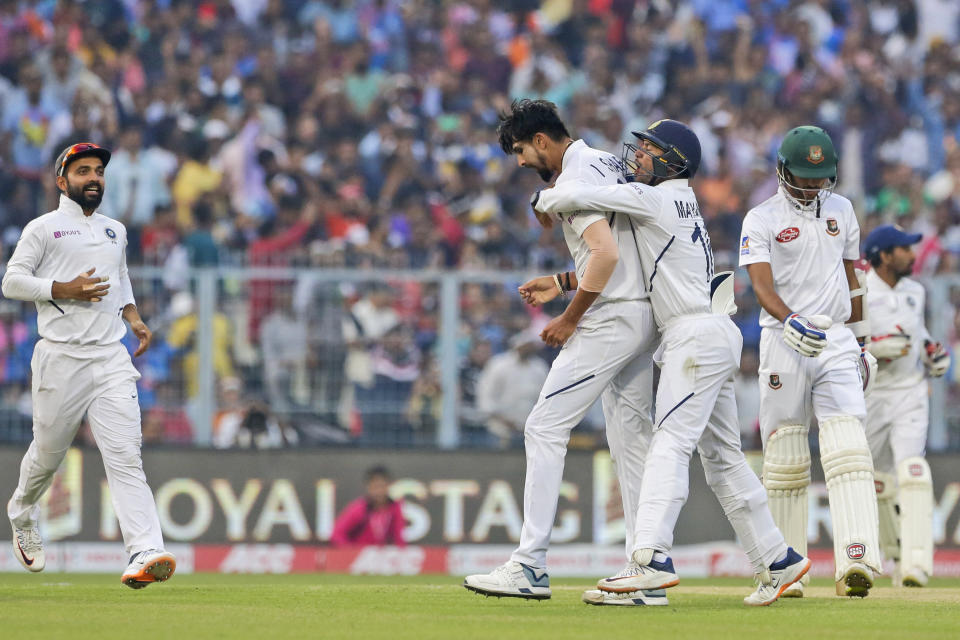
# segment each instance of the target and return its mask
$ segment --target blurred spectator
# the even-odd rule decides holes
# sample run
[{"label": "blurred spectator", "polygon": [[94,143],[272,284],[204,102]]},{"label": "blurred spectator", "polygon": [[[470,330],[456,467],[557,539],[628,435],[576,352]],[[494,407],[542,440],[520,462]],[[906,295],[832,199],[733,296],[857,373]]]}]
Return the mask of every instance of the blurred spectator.
[{"label": "blurred spectator", "polygon": [[[179,355],[187,399],[194,398],[198,392],[199,358],[197,341],[198,319],[193,297],[189,292],[181,291],[173,296],[170,303],[170,311],[173,321],[166,335],[166,343]],[[218,379],[224,379],[235,375],[231,353],[232,337],[232,329],[229,317],[215,310],[212,321],[212,346],[213,368]]]},{"label": "blurred spectator", "polygon": [[151,222],[157,208],[169,206],[171,202],[168,181],[176,167],[176,157],[168,151],[155,147],[143,147],[144,122],[135,121],[127,124],[119,137],[119,145],[115,148],[105,172],[105,179],[109,187],[105,192],[105,201],[101,211],[123,222],[130,229],[138,230]]},{"label": "blurred spectator", "polygon": [[330,542],[335,546],[393,545],[403,547],[405,543],[403,538],[404,520],[401,501],[389,498],[390,475],[388,470],[381,465],[367,469],[365,494],[348,504],[336,519]]},{"label": "blurred spectator", "polygon": [[477,384],[477,406],[485,417],[488,431],[499,447],[504,448],[521,442],[525,421],[530,411],[536,403],[549,369],[545,362],[536,355],[542,345],[535,331],[526,330],[514,336],[510,342],[510,351],[492,357],[485,366]]},{"label": "blurred spectator", "polygon": [[264,381],[271,407],[276,411],[287,412],[294,408],[301,408],[307,405],[307,380],[306,365],[308,354],[307,323],[294,312],[291,286],[285,285],[275,289],[275,308],[264,319],[260,327],[260,343],[263,354]]}]

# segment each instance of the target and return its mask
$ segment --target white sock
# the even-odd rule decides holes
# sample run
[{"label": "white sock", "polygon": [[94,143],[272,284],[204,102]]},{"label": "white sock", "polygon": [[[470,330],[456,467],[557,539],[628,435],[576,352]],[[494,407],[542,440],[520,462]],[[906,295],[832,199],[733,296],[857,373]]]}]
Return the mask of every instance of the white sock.
[{"label": "white sock", "polygon": [[658,551],[656,551],[653,556],[653,560],[658,562],[662,562],[666,561],[668,557],[665,553]]}]

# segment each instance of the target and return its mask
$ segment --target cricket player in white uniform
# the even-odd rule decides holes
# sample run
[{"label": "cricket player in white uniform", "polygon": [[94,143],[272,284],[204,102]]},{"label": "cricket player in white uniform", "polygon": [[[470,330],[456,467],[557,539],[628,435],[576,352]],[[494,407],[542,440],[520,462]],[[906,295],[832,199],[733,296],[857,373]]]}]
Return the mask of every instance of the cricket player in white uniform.
[{"label": "cricket player in white uniform", "polygon": [[[808,431],[811,417],[815,415],[819,424],[820,453],[827,486],[833,530],[838,595],[866,596],[881,568],[872,461],[862,422],[866,415],[864,392],[876,360],[863,349],[870,332],[861,314],[864,291],[853,266],[859,255],[859,226],[850,201],[831,192],[837,176],[837,157],[830,137],[820,128],[804,125],[788,132],[778,151],[778,193],[748,212],[744,220],[740,245],[740,265],[746,267],[761,306],[760,381],[761,400],[760,423],[764,452],[763,475],[773,516],[791,546],[806,554],[808,509],[807,490],[810,481]],[[785,595],[802,597],[802,584],[796,584]]]},{"label": "cricket player in white uniform", "polygon": [[[656,402],[655,428],[646,462],[637,511],[631,564],[617,575],[598,581],[599,591],[617,592],[674,587],[679,581],[668,554],[672,546],[674,529],[689,488],[689,460],[695,448],[700,452],[707,481],[720,502],[759,578],[757,590],[743,601],[749,605],[769,605],[808,571],[811,562],[788,547],[771,517],[764,488],[742,454],[733,378],[738,369],[743,338],[727,313],[734,311],[732,280],[727,279],[718,296],[712,289],[714,268],[709,236],[694,193],[688,184],[700,164],[700,143],[688,126],[673,120],[662,120],[635,134],[641,144],[627,145],[624,160],[635,168],[636,183],[598,187],[582,182],[568,181],[540,193],[536,210],[562,216],[577,210],[614,211],[636,223],[634,234],[662,344],[654,357],[661,370]],[[712,294],[716,297],[718,310],[714,312]]]},{"label": "cricket player in white uniform", "polygon": [[126,333],[125,319],[139,341],[137,356],[149,347],[152,335],[137,311],[126,267],[126,231],[122,223],[97,213],[105,188],[103,173],[111,152],[91,143],[78,143],[62,151],[55,165],[56,182],[61,194],[58,208],[31,221],[23,231],[2,280],[2,292],[8,298],[36,302],[40,338],[32,356],[33,439],[22,461],[18,485],[6,507],[13,531],[13,553],[28,571],[41,572],[46,564],[38,522],[41,500],[72,441],[85,413],[101,454],[113,502],[130,560],[121,582],[135,589],[170,578],[177,564],[173,555],[164,551],[157,509],[142,468],[140,411],[136,383],[140,376],[121,341]]},{"label": "cricket player in white uniform", "polygon": [[875,468],[875,480],[878,501],[880,545],[887,558],[895,561],[894,586],[925,586],[933,571],[933,489],[930,468],[924,457],[928,425],[929,389],[925,376],[938,377],[947,373],[951,358],[942,345],[931,338],[924,321],[925,292],[921,284],[909,278],[915,260],[911,246],[921,240],[921,234],[909,234],[891,224],[873,229],[864,245],[864,252],[873,269],[867,274],[867,299],[871,328],[870,352],[877,358],[879,367],[871,392],[866,399],[867,410],[866,433]]},{"label": "cricket player in white uniform", "polygon": [[[525,422],[526,477],[524,491],[524,519],[520,542],[509,561],[488,574],[466,576],[465,588],[486,595],[544,599],[551,595],[546,567],[546,554],[555,518],[569,434],[597,398],[602,397],[609,446],[621,487],[628,540],[634,528],[634,514],[651,430],[652,354],[656,346],[656,332],[640,263],[633,246],[632,226],[626,216],[591,212],[572,212],[560,222],[577,271],[537,278],[520,286],[520,294],[529,304],[540,305],[575,288],[576,294],[562,315],[549,322],[540,336],[547,345],[563,347],[552,364],[538,401]],[[517,155],[519,166],[535,169],[547,181],[558,171],[557,184],[581,180],[594,185],[625,183],[621,160],[571,138],[551,102],[524,100],[513,103],[510,113],[502,116],[498,132],[504,152]],[[652,593],[637,592],[629,598],[596,592],[590,604],[636,605],[667,604],[663,591]],[[548,227],[551,222],[542,217],[541,223]]]}]

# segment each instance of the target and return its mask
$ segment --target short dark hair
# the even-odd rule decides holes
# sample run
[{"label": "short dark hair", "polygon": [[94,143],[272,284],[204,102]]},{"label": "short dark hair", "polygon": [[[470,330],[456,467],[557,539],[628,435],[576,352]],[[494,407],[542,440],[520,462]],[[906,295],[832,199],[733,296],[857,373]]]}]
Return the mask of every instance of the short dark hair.
[{"label": "short dark hair", "polygon": [[536,133],[543,133],[555,141],[560,141],[571,136],[559,116],[557,106],[552,102],[540,99],[536,100],[523,99],[513,101],[509,112],[500,112],[497,130],[500,146],[505,153],[509,155],[514,154],[513,147],[517,142],[530,141]]},{"label": "short dark hair", "polygon": [[375,466],[368,468],[365,473],[365,478],[367,482],[376,477],[381,477],[388,480],[390,479],[391,475],[386,466],[380,465],[375,465]]}]

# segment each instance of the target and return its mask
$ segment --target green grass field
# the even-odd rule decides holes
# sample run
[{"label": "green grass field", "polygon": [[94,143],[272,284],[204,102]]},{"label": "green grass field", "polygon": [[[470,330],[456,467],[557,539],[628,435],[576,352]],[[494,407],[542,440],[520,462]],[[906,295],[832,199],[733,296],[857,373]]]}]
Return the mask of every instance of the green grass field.
[{"label": "green grass field", "polygon": [[750,590],[749,581],[731,579],[687,580],[669,591],[670,607],[592,607],[579,602],[587,581],[554,580],[552,600],[541,602],[487,598],[463,590],[457,578],[444,576],[374,577],[331,575],[258,576],[201,574],[177,576],[167,583],[136,591],[123,587],[115,576],[68,574],[0,574],[0,639],[173,638],[188,640],[196,638],[386,638],[392,640],[435,638],[545,639],[656,638],[753,639],[887,638],[901,640],[920,638],[960,638],[960,580],[935,580],[929,589],[897,590],[883,585],[862,601],[834,597],[831,583],[816,579],[806,599],[780,601],[767,608],[747,608],[740,602]]}]

